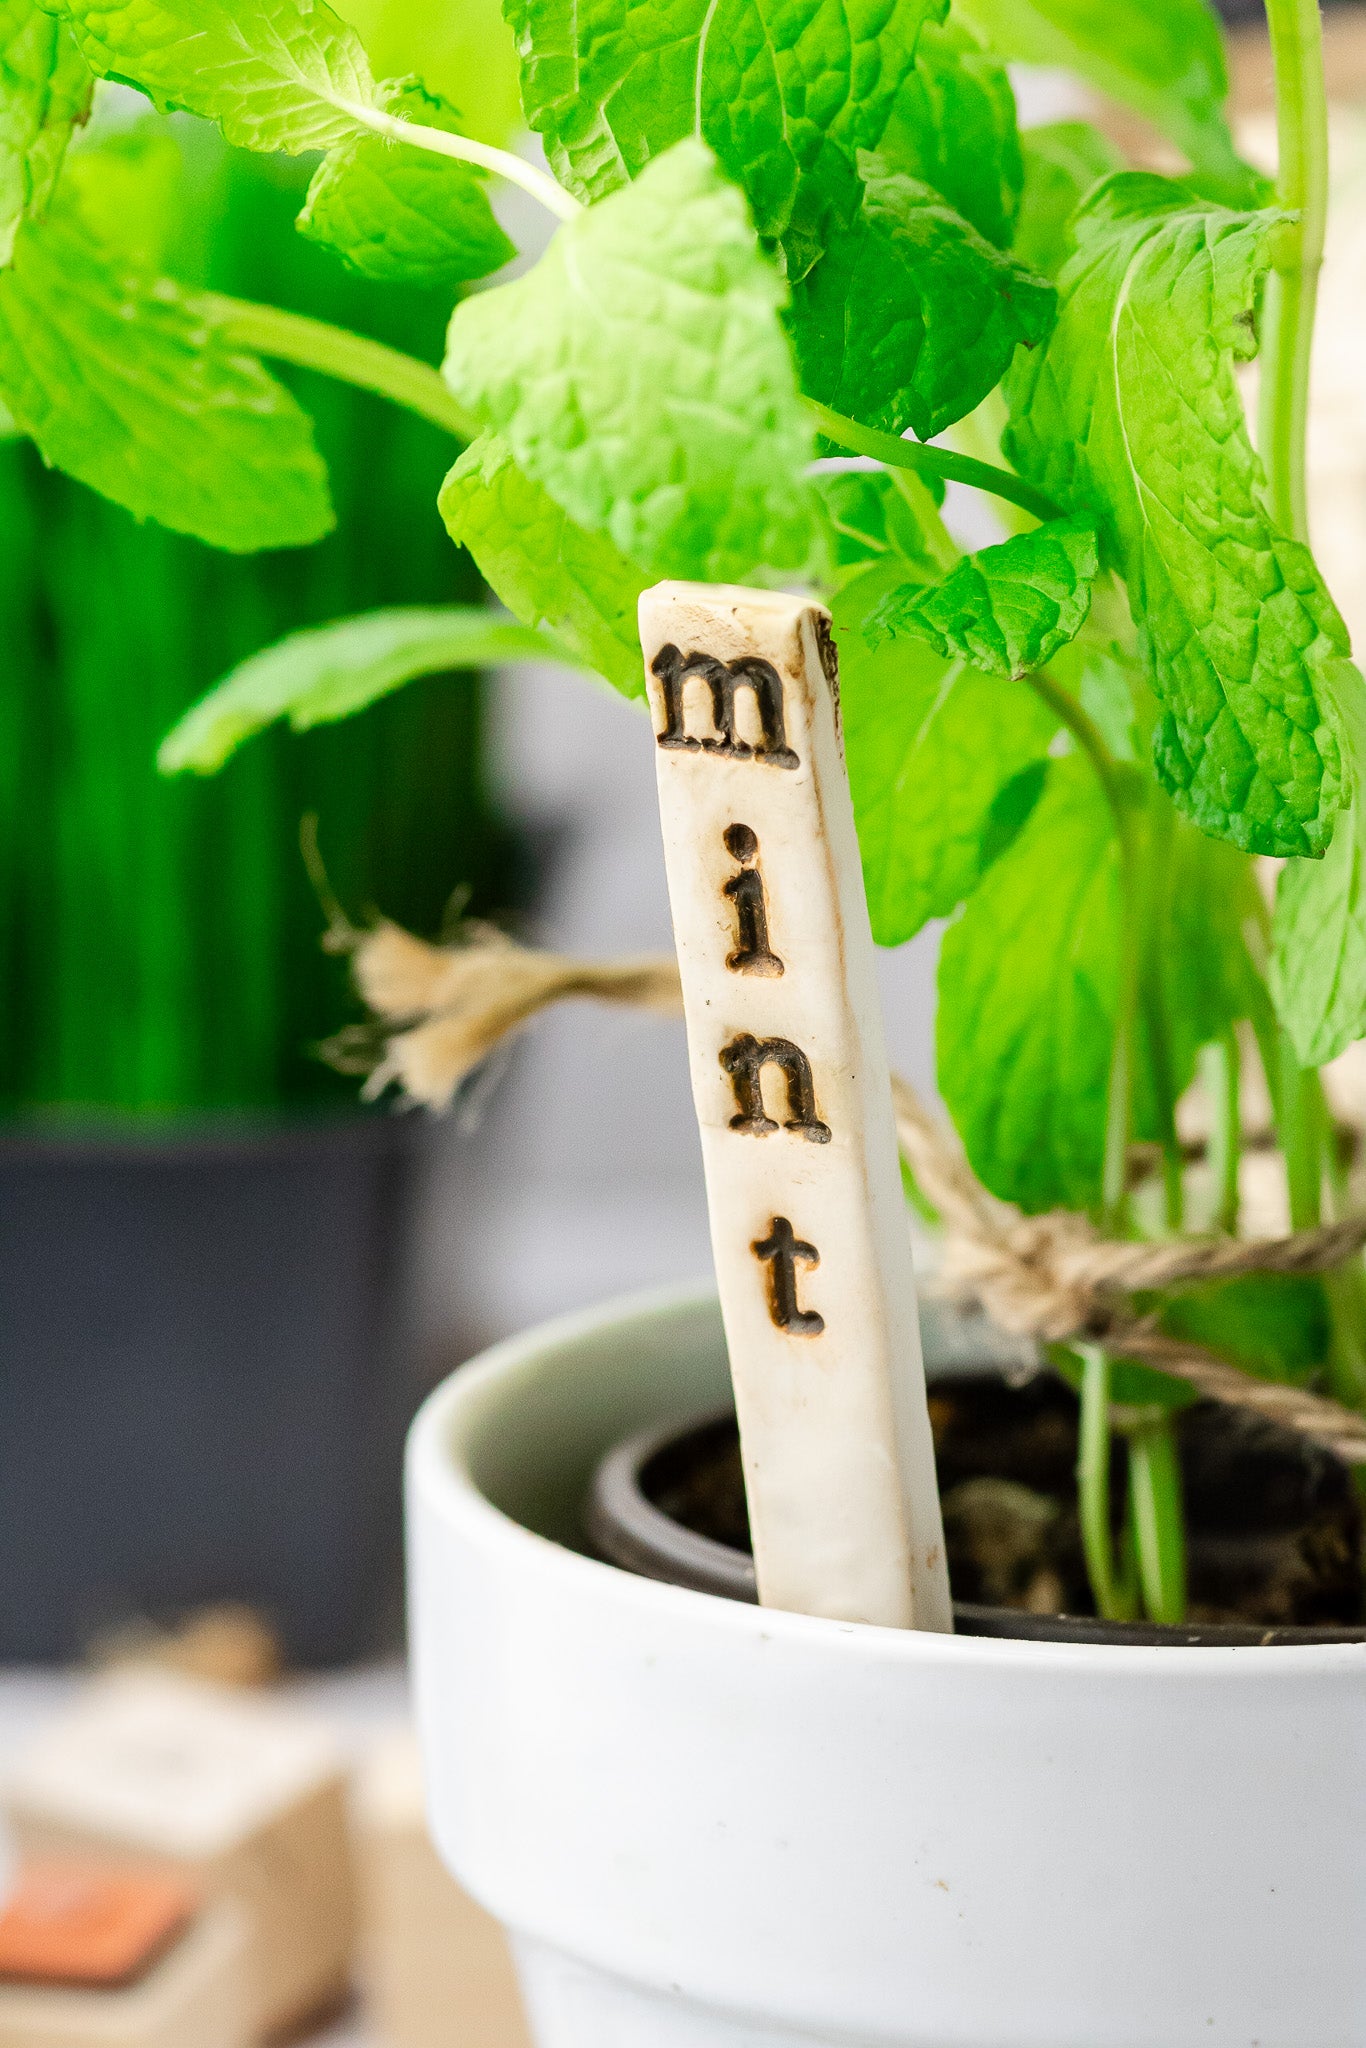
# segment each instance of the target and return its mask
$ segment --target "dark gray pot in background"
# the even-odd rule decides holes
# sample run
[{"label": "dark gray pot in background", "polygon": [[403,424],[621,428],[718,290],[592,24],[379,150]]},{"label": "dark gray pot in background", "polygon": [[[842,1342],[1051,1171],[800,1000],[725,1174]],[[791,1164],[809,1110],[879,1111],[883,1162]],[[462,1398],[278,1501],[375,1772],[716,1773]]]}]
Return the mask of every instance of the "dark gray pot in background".
[{"label": "dark gray pot in background", "polygon": [[412,1363],[402,1238],[417,1145],[413,1124],[380,1115],[290,1124],[243,1121],[156,1136],[15,1134],[0,1139],[0,1661],[43,1661],[76,1655],[101,1631],[139,1617],[165,1621],[217,1599],[247,1600],[277,1627],[292,1662],[334,1663],[371,1649],[396,1611],[401,1436],[419,1391]]}]

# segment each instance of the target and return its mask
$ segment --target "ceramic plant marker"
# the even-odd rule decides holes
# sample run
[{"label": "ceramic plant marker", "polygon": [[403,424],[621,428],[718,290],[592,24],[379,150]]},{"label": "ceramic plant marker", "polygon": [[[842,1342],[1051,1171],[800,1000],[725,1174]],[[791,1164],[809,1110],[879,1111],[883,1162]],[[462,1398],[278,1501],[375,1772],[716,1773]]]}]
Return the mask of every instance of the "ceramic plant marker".
[{"label": "ceramic plant marker", "polygon": [[951,1630],[952,1621],[906,1218],[866,905],[839,729],[836,661],[826,610],[809,600],[733,587],[664,582],[641,595],[640,628],[655,733],[661,819],[707,1185],[715,1262],[734,1383],[761,1602],[787,1610],[893,1626]]}]

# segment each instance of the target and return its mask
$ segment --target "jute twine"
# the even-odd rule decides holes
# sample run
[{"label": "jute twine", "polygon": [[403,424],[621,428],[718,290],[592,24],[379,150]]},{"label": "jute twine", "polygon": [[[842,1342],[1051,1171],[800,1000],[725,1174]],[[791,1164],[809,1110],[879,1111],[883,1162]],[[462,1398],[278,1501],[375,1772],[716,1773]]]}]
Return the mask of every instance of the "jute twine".
[{"label": "jute twine", "polygon": [[[921,1189],[942,1220],[945,1244],[940,1290],[961,1302],[974,1301],[1005,1331],[1047,1342],[1100,1342],[1113,1356],[1146,1363],[1190,1384],[1200,1395],[1254,1411],[1320,1442],[1350,1464],[1366,1464],[1366,1419],[1338,1401],[1303,1389],[1259,1380],[1201,1346],[1168,1335],[1132,1310],[1132,1295],[1256,1272],[1308,1274],[1335,1268],[1366,1244],[1366,1217],[1273,1239],[1189,1238],[1163,1242],[1107,1241],[1085,1217],[1064,1210],[1028,1217],[994,1197],[974,1175],[952,1131],[927,1109],[907,1080],[893,1077],[893,1100],[900,1145]],[[352,954],[356,984],[377,1025],[332,1042],[337,1062],[368,1071],[368,1096],[395,1084],[412,1103],[448,1109],[462,1084],[500,1044],[559,1001],[579,997],[673,1016],[682,1010],[678,963],[667,954],[595,963],[522,947],[491,927],[468,922],[454,945],[430,945],[388,921],[362,932],[336,922],[328,943]]]}]

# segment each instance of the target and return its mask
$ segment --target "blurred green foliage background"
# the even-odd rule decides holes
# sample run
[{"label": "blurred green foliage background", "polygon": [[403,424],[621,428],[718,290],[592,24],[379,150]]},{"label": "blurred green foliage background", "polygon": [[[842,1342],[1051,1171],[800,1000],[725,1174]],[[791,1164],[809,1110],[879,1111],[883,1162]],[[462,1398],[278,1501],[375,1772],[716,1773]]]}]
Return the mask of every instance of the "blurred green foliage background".
[{"label": "blurred green foliage background", "polygon": [[[254,742],[217,779],[159,779],[155,746],[179,714],[235,662],[293,629],[381,605],[476,597],[474,568],[451,547],[435,511],[435,490],[457,447],[428,423],[324,378],[284,372],[313,418],[332,476],[338,530],[311,549],[232,558],[132,518],[42,464],[27,441],[0,444],[0,1041],[0,1108],[15,1114],[244,1110],[354,1099],[355,1086],[321,1064],[313,1048],[350,1015],[344,964],[320,952],[321,913],[298,852],[301,819],[316,811],[329,876],[353,913],[375,906],[420,930],[436,929],[452,890],[466,889],[475,908],[498,909],[517,894],[511,843],[484,786],[481,684],[465,676],[418,683],[348,723],[297,737],[278,731]],[[312,163],[230,152],[203,123],[162,121],[167,217],[139,224],[181,279],[322,316],[438,362],[450,303],[439,294],[367,284],[294,230]],[[515,63],[494,0],[421,5],[355,0],[348,8],[383,71],[423,70],[466,108],[479,134],[503,139],[516,122]]]}]

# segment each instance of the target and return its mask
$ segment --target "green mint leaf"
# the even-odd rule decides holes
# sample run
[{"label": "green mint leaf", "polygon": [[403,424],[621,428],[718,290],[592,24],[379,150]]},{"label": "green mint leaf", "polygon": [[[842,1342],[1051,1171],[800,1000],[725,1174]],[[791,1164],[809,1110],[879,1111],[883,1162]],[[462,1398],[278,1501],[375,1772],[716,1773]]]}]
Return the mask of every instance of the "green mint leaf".
[{"label": "green mint leaf", "polygon": [[947,0],[891,0],[870,10],[847,0],[798,0],[781,10],[754,0],[567,0],[505,0],[505,12],[519,42],[526,118],[545,139],[548,158],[560,181],[585,201],[601,199],[639,175],[647,163],[689,135],[698,135],[747,194],[759,235],[784,242],[790,276],[800,276],[825,246],[830,222],[849,219],[857,205],[856,149],[877,146],[902,82],[911,70],[921,22],[944,15]]},{"label": "green mint leaf", "polygon": [[873,562],[893,556],[923,584],[939,575],[939,564],[929,548],[918,520],[892,475],[885,470],[851,469],[819,472],[812,480],[813,489],[822,506],[829,530],[829,552],[835,585],[840,586]]},{"label": "green mint leaf", "polygon": [[1165,0],[1157,7],[1144,0],[959,0],[959,11],[984,42],[1005,60],[1068,69],[1150,121],[1200,169],[1224,186],[1217,196],[1240,204],[1255,199],[1257,178],[1237,157],[1224,113],[1229,88],[1218,18],[1204,0]]},{"label": "green mint leaf", "polygon": [[[905,577],[905,563],[891,555],[849,584],[832,607],[840,664],[843,733],[872,926],[877,943],[894,947],[914,936],[930,917],[949,915],[977,886],[991,859],[1020,824],[1037,787],[1019,781],[1022,772],[1044,759],[1058,723],[1028,688],[1001,683],[958,661],[946,660],[917,640],[870,650],[863,629],[891,580]],[[1023,808],[1007,822],[1002,807],[1008,789]]]},{"label": "green mint leaf", "polygon": [[1015,256],[1044,276],[1055,278],[1074,249],[1068,226],[1076,207],[1098,181],[1125,167],[1121,152],[1097,129],[1087,122],[1066,121],[1026,130],[1021,137],[1024,179],[1013,245]]},{"label": "green mint leaf", "polygon": [[[1265,1004],[1265,995],[1248,951],[1247,933],[1261,930],[1264,914],[1251,862],[1227,843],[1213,840],[1176,814],[1163,793],[1148,782],[1145,869],[1148,897],[1145,907],[1146,981],[1160,1001],[1168,1095],[1177,1100],[1194,1077],[1198,1051]],[[1152,1041],[1150,1005],[1139,1003],[1133,1120],[1135,1136],[1156,1139],[1161,1134],[1156,1110],[1158,1049]]]},{"label": "green mint leaf", "polygon": [[1042,797],[1014,842],[988,870],[943,941],[938,979],[937,1074],[941,1091],[976,1173],[994,1193],[1034,1214],[1054,1206],[1091,1208],[1100,1195],[1107,1094],[1118,996],[1119,956],[1119,855],[1109,810],[1089,762],[1075,755],[1051,763]]},{"label": "green mint leaf", "polygon": [[1321,860],[1290,860],[1279,875],[1273,924],[1270,984],[1276,1012],[1302,1068],[1324,1065],[1366,1034],[1366,687],[1356,669],[1350,670],[1345,694],[1346,722],[1355,789],[1354,800],[1339,819],[1331,845]]},{"label": "green mint leaf", "polygon": [[45,459],[134,513],[228,550],[243,551],[307,544],[330,530],[333,520],[324,467],[306,415],[255,358],[223,345],[195,304],[168,280],[149,278],[94,242],[75,218],[57,213],[20,231],[11,267],[0,276],[0,393],[19,427],[35,441]]},{"label": "green mint leaf", "polygon": [[1098,562],[1095,527],[1086,515],[1072,515],[968,556],[928,590],[905,585],[889,593],[869,620],[869,634],[874,640],[911,632],[928,641],[942,657],[972,662],[987,674],[1018,680],[1046,663],[1079,632],[1087,616]]},{"label": "green mint leaf", "polygon": [[296,732],[349,717],[420,676],[526,660],[565,659],[548,639],[476,605],[386,609],[294,633],[239,664],[179,720],[159,749],[158,763],[163,773],[215,773],[248,738],[283,717]]},{"label": "green mint leaf", "polygon": [[1142,751],[1137,705],[1140,697],[1149,708],[1152,700],[1136,659],[1098,630],[1094,616],[1081,635],[1051,658],[1050,673],[1070,690],[1099,731],[1110,753],[1123,762],[1136,763]]},{"label": "green mint leaf", "polygon": [[544,487],[579,525],[605,533],[619,553],[656,576],[742,582],[760,567],[802,574],[811,558],[817,530],[814,503],[802,472],[814,449],[779,317],[785,287],[758,247],[740,192],[723,178],[703,145],[687,140],[649,166],[638,181],[565,224],[528,276],[462,302],[451,323],[444,375],[459,401],[505,438],[519,467]]},{"label": "green mint leaf", "polygon": [[25,218],[41,215],[51,197],[73,130],[88,114],[93,80],[65,25],[43,12],[30,0],[0,0],[0,267],[11,261],[17,229]]},{"label": "green mint leaf", "polygon": [[126,260],[131,268],[154,273],[162,268],[180,220],[184,196],[185,162],[172,124],[150,115],[130,127],[106,130],[96,138],[83,134],[67,156],[61,183],[61,207],[77,217],[95,242]]},{"label": "green mint leaf", "polygon": [[357,132],[356,110],[374,105],[375,89],[365,53],[353,30],[322,0],[253,0],[245,7],[226,0],[61,0],[62,9],[86,64],[98,75],[121,80],[144,90],[162,112],[180,108],[219,122],[228,141],[250,149],[296,153],[347,141]]},{"label": "green mint leaf", "polygon": [[1332,1341],[1328,1309],[1322,1279],[1310,1275],[1256,1273],[1174,1294],[1163,1303],[1158,1320],[1166,1333],[1213,1348],[1218,1354],[1263,1379],[1311,1385],[1321,1371]]},{"label": "green mint leaf", "polygon": [[827,253],[794,288],[789,322],[805,388],[813,398],[864,424],[900,435],[907,427],[926,440],[972,410],[999,381],[1020,342],[1035,345],[1047,335],[1054,313],[1054,290],[988,242],[932,189],[866,155],[859,160],[865,176],[864,208],[852,224],[833,233]]},{"label": "green mint leaf", "polygon": [[[338,252],[354,271],[381,281],[459,285],[497,270],[517,252],[491,213],[484,176],[477,168],[373,135],[364,135],[330,150],[312,181],[298,225],[307,236]],[[378,91],[380,106],[396,117],[421,125],[459,133],[460,117],[449,103],[427,92],[416,79],[386,82]]]},{"label": "green mint leaf", "polygon": [[1322,860],[1292,860],[1281,873],[1277,888],[1270,981],[1277,1014],[1303,1067],[1317,1067],[1333,1059],[1366,1033],[1366,878],[1363,874],[1363,843],[1366,839],[1366,823],[1360,796],[1339,820],[1332,842]]},{"label": "green mint leaf", "polygon": [[525,626],[544,633],[625,695],[644,700],[645,688],[637,622],[638,595],[653,579],[623,558],[602,535],[578,528],[553,499],[518,468],[508,446],[495,436],[484,436],[465,451],[448,474],[439,497],[440,508],[452,538],[470,552],[492,590]]},{"label": "green mint leaf", "polygon": [[1183,188],[1147,174],[1126,172],[1101,185],[1075,217],[1078,250],[1060,277],[1060,317],[1046,349],[1016,361],[1007,383],[1011,420],[1004,447],[1018,469],[1059,503],[1096,518],[1105,557],[1123,572],[1151,683],[1163,709],[1153,741],[1159,776],[1201,828],[1251,851],[1280,855],[1320,853],[1327,844],[1344,783],[1335,703],[1348,678],[1346,631],[1307,549],[1277,533],[1264,507],[1262,473],[1247,433],[1232,360],[1254,350],[1254,312],[1276,215],[1239,215],[1197,203]]},{"label": "green mint leaf", "polygon": [[941,24],[929,19],[920,31],[914,65],[902,84],[876,149],[885,164],[933,188],[987,240],[1005,248],[1011,245],[1024,175],[1014,96],[1006,69],[955,19]]},{"label": "green mint leaf", "polygon": [[1015,773],[1003,786],[991,804],[982,836],[979,869],[981,874],[1012,845],[1035,808],[1044,788],[1050,764],[1048,755],[1040,755]]}]

